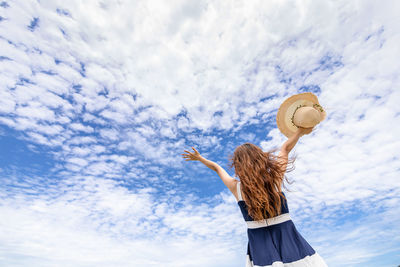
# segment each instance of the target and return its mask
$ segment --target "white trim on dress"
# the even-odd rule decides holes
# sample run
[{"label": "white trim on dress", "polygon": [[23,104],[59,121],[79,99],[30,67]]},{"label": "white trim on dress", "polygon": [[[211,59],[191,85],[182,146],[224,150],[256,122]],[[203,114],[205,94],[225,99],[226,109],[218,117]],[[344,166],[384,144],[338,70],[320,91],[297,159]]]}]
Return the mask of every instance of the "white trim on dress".
[{"label": "white trim on dress", "polygon": [[328,267],[328,266],[322,257],[316,252],[312,255],[308,255],[302,259],[295,261],[287,263],[284,263],[280,261],[276,261],[271,264],[273,265],[264,265],[262,266],[253,264],[253,261],[250,261],[249,255],[247,255],[246,260],[246,267],[312,267]]},{"label": "white trim on dress", "polygon": [[271,225],[278,224],[286,221],[291,220],[290,214],[289,213],[285,213],[271,218],[255,221],[246,221],[247,225],[249,229],[253,229],[270,226]]},{"label": "white trim on dress", "polygon": [[239,201],[242,200],[243,200],[240,188],[240,180],[237,184],[237,192]]}]

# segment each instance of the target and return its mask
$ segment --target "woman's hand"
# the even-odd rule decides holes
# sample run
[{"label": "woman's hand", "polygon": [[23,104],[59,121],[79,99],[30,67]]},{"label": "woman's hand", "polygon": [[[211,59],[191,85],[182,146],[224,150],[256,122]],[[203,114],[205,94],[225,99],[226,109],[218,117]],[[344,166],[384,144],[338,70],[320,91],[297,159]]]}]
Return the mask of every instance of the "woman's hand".
[{"label": "woman's hand", "polygon": [[183,150],[189,154],[180,154],[185,158],[187,159],[184,161],[196,160],[200,160],[202,157],[198,151],[193,147],[191,148],[196,152],[192,153],[186,150]]},{"label": "woman's hand", "polygon": [[297,130],[297,134],[298,132],[301,136],[307,134],[311,133],[313,129],[315,126],[313,127],[307,128],[299,127]]}]

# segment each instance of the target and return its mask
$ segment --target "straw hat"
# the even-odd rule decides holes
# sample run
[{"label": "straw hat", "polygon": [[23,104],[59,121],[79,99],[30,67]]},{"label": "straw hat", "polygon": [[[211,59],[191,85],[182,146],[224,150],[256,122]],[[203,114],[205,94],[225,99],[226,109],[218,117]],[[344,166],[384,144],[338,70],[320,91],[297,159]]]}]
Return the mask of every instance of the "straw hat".
[{"label": "straw hat", "polygon": [[276,118],[278,128],[288,138],[296,132],[299,127],[305,128],[309,128],[313,127],[325,119],[326,115],[326,111],[319,104],[317,96],[310,92],[306,92],[304,93],[297,94],[288,98],[283,102],[278,110]]}]

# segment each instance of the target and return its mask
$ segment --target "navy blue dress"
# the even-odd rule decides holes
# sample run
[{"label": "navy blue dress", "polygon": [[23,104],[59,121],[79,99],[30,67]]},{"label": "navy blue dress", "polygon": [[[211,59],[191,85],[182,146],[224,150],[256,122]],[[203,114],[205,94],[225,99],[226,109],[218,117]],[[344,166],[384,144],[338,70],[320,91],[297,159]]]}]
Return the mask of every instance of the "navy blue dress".
[{"label": "navy blue dress", "polygon": [[255,221],[249,216],[246,204],[242,198],[240,187],[240,182],[237,182],[237,190],[239,199],[238,203],[244,219],[247,224],[248,243],[246,261],[246,267],[312,267],[316,266],[321,267],[328,267],[323,259],[309,244],[301,235],[297,230],[293,222],[290,217],[287,201],[281,197],[282,202],[280,215],[275,217],[258,221]]}]

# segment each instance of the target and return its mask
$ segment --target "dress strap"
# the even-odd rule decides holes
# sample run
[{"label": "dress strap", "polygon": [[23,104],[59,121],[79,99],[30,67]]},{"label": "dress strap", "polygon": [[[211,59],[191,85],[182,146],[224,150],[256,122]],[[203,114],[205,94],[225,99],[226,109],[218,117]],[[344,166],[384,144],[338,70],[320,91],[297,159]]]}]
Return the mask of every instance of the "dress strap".
[{"label": "dress strap", "polygon": [[237,190],[238,198],[239,200],[243,200],[240,188],[240,180],[237,184]]}]

